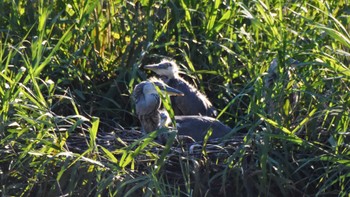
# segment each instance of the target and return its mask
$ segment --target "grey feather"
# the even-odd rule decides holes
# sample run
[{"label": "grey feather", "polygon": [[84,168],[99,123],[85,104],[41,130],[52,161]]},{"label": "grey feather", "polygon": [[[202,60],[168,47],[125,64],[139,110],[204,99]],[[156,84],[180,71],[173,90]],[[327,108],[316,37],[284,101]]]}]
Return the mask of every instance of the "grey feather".
[{"label": "grey feather", "polygon": [[[136,107],[136,112],[141,123],[143,130],[148,133],[167,125],[162,122],[166,122],[166,115],[160,114],[160,98],[158,93],[155,88],[154,83],[147,81],[146,82],[142,82],[136,86],[134,90],[133,97]],[[208,131],[211,130],[212,132],[210,139],[223,137],[232,130],[230,128],[219,121],[211,117],[205,116],[191,115],[193,116],[175,116],[175,120],[177,124],[178,135],[187,135],[198,141],[203,140]],[[168,90],[175,92],[175,89],[166,89]],[[177,95],[179,92],[177,89]]]},{"label": "grey feather", "polygon": [[164,60],[157,64],[147,65],[143,68],[149,69],[158,74],[163,81],[168,85],[184,93],[184,96],[180,97],[172,97],[171,100],[175,115],[200,115],[207,116],[216,117],[217,113],[216,109],[213,107],[212,103],[208,100],[206,96],[193,86],[179,76],[179,70],[177,64],[172,61]]}]

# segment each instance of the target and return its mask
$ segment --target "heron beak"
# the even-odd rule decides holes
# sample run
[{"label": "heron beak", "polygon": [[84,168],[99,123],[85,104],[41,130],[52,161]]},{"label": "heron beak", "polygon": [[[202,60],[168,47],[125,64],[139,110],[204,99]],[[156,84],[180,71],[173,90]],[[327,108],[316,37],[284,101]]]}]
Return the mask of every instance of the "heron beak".
[{"label": "heron beak", "polygon": [[170,95],[173,96],[184,96],[184,93],[180,91],[165,84],[161,83],[155,83],[156,87],[157,85],[161,91],[165,92]]},{"label": "heron beak", "polygon": [[169,87],[167,87],[164,91],[168,93],[169,95],[176,96],[184,96],[184,93],[176,89]]},{"label": "heron beak", "polygon": [[166,69],[165,64],[160,64],[162,63],[158,64],[154,64],[146,65],[143,67],[146,69],[153,70],[157,70]]}]

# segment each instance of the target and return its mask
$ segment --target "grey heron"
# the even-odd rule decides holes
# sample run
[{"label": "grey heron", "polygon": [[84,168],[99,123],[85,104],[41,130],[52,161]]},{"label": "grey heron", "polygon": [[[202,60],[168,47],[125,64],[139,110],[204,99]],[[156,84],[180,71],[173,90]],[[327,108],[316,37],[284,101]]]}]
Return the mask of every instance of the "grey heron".
[{"label": "grey heron", "polygon": [[144,68],[152,71],[159,75],[162,80],[168,85],[184,93],[184,96],[178,97],[171,97],[172,104],[175,115],[201,115],[205,116],[216,117],[217,113],[216,109],[213,106],[206,96],[182,78],[180,77],[178,65],[173,61],[166,60],[162,60],[160,63],[156,64],[145,65]]},{"label": "grey heron", "polygon": [[168,86],[162,82],[157,80],[153,78],[152,80],[144,81],[136,85],[133,92],[133,99],[135,103],[135,107],[136,113],[141,123],[142,129],[143,131],[148,133],[157,129],[162,125],[165,125],[165,118],[161,119],[159,109],[161,105],[161,100],[157,91],[156,86],[161,90],[168,93],[170,95],[183,95],[182,92]]},{"label": "grey heron", "polygon": [[[144,81],[134,87],[133,98],[135,102],[136,112],[141,124],[143,130],[148,133],[165,126],[163,118],[166,116],[160,112],[160,108],[161,100],[157,90],[156,90],[155,86],[161,87],[160,89],[173,95],[182,95],[182,92],[172,88],[161,82]],[[187,116],[175,116],[177,131],[177,135],[186,135],[192,137],[194,140],[199,141],[203,140],[209,130],[213,132],[212,133],[209,139],[219,138],[222,137],[231,131],[231,128],[225,125],[219,121],[214,118],[206,116],[192,115]]]}]

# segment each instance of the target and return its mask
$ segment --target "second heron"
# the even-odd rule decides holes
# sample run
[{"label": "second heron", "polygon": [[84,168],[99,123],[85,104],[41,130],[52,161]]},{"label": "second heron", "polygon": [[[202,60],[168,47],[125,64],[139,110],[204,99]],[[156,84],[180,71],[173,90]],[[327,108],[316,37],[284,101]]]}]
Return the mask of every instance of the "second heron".
[{"label": "second heron", "polygon": [[[163,124],[164,119],[163,115],[160,110],[161,103],[161,99],[156,88],[157,85],[162,91],[166,92],[171,95],[181,95],[183,93],[166,85],[159,81],[154,81],[154,79],[150,79],[150,80],[142,82],[135,86],[133,93],[133,98],[135,105],[136,113],[141,123],[142,130],[147,133],[148,133],[161,128],[167,127],[168,126]],[[212,117],[204,116],[188,115],[190,116],[175,116],[176,125],[174,125],[177,130],[177,134],[181,136],[188,136],[192,137],[195,141],[203,141],[209,130],[211,132],[209,139],[222,138],[231,131],[231,128],[225,125],[219,121]]]},{"label": "second heron", "polygon": [[206,96],[189,83],[179,76],[179,69],[177,64],[174,61],[164,60],[157,64],[153,64],[144,66],[145,69],[151,70],[160,76],[161,79],[168,85],[184,93],[184,96],[180,97],[172,97],[171,100],[173,108],[175,115],[201,115],[205,116],[216,117],[217,113],[216,109],[213,107],[212,103],[208,100]]}]

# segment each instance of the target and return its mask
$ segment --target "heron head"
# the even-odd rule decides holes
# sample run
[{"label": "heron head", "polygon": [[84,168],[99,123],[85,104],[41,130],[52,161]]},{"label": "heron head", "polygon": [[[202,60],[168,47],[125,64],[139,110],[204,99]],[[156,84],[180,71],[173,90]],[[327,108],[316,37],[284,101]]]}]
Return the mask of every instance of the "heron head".
[{"label": "heron head", "polygon": [[182,96],[185,94],[184,93],[167,85],[163,82],[155,78],[150,78],[149,80],[141,82],[135,86],[133,94],[133,98],[137,103],[139,100],[151,95],[158,95],[157,87],[163,92],[164,92],[172,96]]},{"label": "heron head", "polygon": [[154,72],[162,77],[162,78],[165,77],[165,79],[169,79],[173,78],[177,76],[179,71],[178,68],[177,64],[173,61],[166,60],[162,60],[160,63],[156,64],[152,64],[144,66],[145,69],[148,69]]}]

